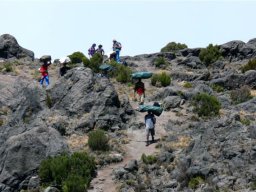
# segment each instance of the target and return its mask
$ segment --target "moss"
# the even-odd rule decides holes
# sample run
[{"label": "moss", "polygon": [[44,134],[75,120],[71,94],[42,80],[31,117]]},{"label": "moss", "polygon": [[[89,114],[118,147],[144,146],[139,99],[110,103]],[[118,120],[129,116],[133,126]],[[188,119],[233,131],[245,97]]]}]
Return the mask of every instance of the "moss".
[{"label": "moss", "polygon": [[240,122],[244,125],[249,126],[251,122],[250,121],[249,119],[243,118],[239,120],[241,121]]}]

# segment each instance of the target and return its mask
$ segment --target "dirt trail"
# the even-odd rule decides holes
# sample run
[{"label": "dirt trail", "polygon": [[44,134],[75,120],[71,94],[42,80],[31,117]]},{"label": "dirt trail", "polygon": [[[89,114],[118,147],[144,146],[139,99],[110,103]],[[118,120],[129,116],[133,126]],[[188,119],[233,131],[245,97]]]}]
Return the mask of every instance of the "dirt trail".
[{"label": "dirt trail", "polygon": [[[157,142],[153,143],[146,147],[146,138],[145,129],[134,129],[130,128],[126,131],[130,141],[126,146],[125,144],[126,154],[123,161],[119,163],[109,165],[109,166],[105,167],[98,171],[97,177],[92,180],[91,185],[94,188],[87,191],[92,192],[116,192],[117,185],[112,179],[112,171],[117,168],[124,167],[130,160],[134,159],[139,160],[143,153],[147,155],[156,153],[159,150],[156,148]],[[155,118],[157,119],[156,126],[156,133],[155,140],[159,140],[162,137],[166,135],[164,128],[166,124],[173,114],[163,112],[161,116]],[[141,113],[136,111],[136,122],[144,122],[144,117],[146,113]],[[129,101],[134,110],[138,107],[138,104],[132,101]]]}]

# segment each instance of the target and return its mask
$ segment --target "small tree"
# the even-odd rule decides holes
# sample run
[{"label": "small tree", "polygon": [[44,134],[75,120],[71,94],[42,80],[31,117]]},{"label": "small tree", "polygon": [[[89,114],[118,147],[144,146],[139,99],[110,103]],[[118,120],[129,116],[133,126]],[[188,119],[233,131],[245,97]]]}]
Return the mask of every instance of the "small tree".
[{"label": "small tree", "polygon": [[161,49],[161,52],[168,52],[180,50],[188,47],[186,46],[188,45],[174,42],[171,42],[169,43],[164,47]]},{"label": "small tree", "polygon": [[207,48],[205,48],[201,49],[199,56],[200,60],[206,65],[208,66],[209,65],[213,63],[218,60],[221,56],[221,54],[219,50],[219,46],[217,45],[213,46],[212,44],[209,44]]},{"label": "small tree", "polygon": [[99,150],[104,151],[108,150],[108,139],[103,130],[96,130],[91,132],[90,131],[89,136],[88,143],[89,147],[93,150]]},{"label": "small tree", "polygon": [[193,98],[192,104],[193,104],[195,112],[198,112],[196,113],[200,116],[210,117],[208,116],[215,116],[219,114],[219,111],[221,107],[221,105],[220,103],[215,96],[212,96],[206,93],[200,93],[196,95]]}]

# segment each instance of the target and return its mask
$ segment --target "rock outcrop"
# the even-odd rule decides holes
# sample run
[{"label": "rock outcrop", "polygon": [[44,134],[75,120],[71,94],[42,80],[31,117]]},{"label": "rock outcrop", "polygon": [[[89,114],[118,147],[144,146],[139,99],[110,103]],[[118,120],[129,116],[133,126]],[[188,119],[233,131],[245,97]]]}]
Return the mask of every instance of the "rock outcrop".
[{"label": "rock outcrop", "polygon": [[0,58],[8,59],[14,57],[18,59],[26,57],[32,59],[30,60],[34,60],[34,53],[31,51],[20,46],[15,38],[15,37],[12,36],[8,34],[5,34],[0,36]]}]

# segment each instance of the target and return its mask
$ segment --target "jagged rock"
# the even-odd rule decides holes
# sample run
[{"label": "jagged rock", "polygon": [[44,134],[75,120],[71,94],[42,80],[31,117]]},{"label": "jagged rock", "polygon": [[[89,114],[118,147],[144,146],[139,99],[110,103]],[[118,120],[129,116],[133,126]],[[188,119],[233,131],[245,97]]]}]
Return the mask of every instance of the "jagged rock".
[{"label": "jagged rock", "polygon": [[178,96],[170,96],[166,97],[163,101],[162,105],[164,110],[171,110],[169,109],[174,108],[179,107],[181,100],[182,99]]},{"label": "jagged rock", "polygon": [[195,49],[185,48],[187,49],[183,49],[178,51],[183,57],[192,56],[198,57],[200,53],[201,49],[202,48],[193,48]]},{"label": "jagged rock", "polygon": [[128,162],[129,163],[125,165],[124,169],[130,172],[135,171],[139,170],[138,169],[138,165],[137,160],[132,160]]},{"label": "jagged rock", "polygon": [[34,176],[30,178],[28,184],[28,190],[37,190],[35,189],[39,190],[40,186],[40,181],[39,176]]},{"label": "jagged rock", "polygon": [[198,57],[194,56],[189,56],[191,57],[188,57],[183,61],[177,64],[182,65],[184,65],[191,68],[196,69],[202,69],[206,67],[207,66],[203,65],[201,61]]},{"label": "jagged rock", "polygon": [[8,34],[5,34],[0,36],[0,58],[8,59],[14,57],[18,58],[17,59],[25,57],[31,58],[31,60],[34,60],[34,53],[31,51],[21,47],[18,43],[16,39],[12,36]]},{"label": "jagged rock", "polygon": [[211,83],[219,85],[227,89],[232,89],[239,88],[245,85],[247,85],[251,87],[252,88],[256,88],[256,71],[254,70],[249,70],[251,71],[246,71],[245,74],[234,74],[228,75],[224,77],[212,80]]},{"label": "jagged rock", "polygon": [[[220,45],[220,51],[222,55],[226,58],[229,58],[229,61],[237,61],[248,58],[252,58],[254,55],[255,57],[256,49],[255,45],[251,43],[247,43],[247,44],[241,41],[231,41],[222,45]],[[250,42],[254,42],[253,40]]]},{"label": "jagged rock", "polygon": [[[53,87],[49,91],[49,96],[52,102],[52,109],[61,114],[67,116],[72,117],[77,119],[76,126],[71,129],[75,130],[79,130],[83,132],[88,132],[88,130],[95,128],[100,128],[109,129],[112,127],[126,128],[124,123],[129,119],[126,114],[132,114],[133,112],[128,102],[125,102],[121,104],[117,94],[113,86],[107,78],[99,78],[95,77],[90,69],[81,67],[70,70],[64,77],[59,79]],[[76,118],[78,115],[80,118]]]},{"label": "jagged rock", "polygon": [[115,169],[113,172],[116,179],[120,179],[127,173],[129,172],[123,168],[117,168],[119,169]]}]

